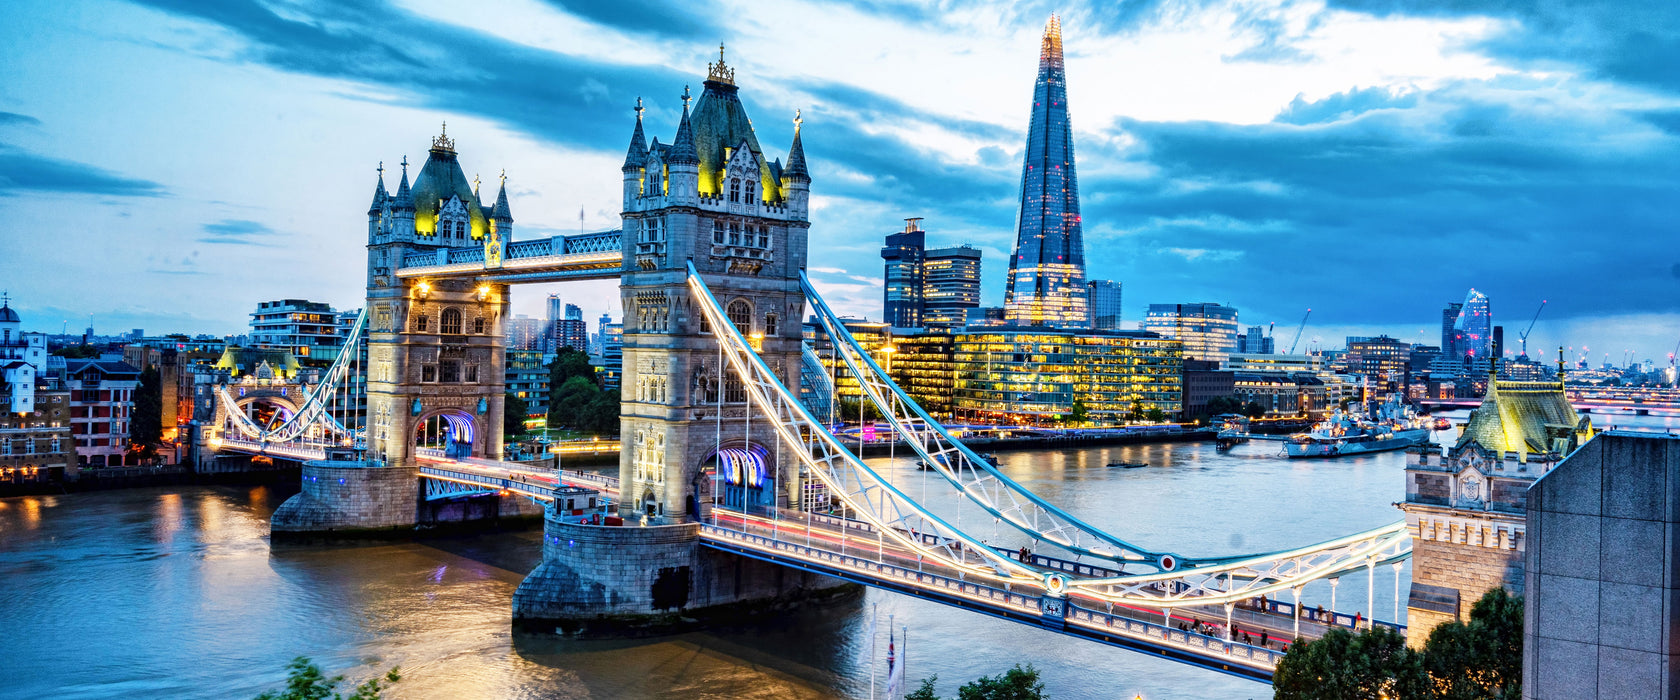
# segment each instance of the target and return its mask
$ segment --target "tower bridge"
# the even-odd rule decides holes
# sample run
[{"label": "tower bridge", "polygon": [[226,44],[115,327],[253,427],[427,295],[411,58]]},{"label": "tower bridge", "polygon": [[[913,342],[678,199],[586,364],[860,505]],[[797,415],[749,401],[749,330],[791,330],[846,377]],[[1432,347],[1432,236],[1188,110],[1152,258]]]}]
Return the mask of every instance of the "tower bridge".
[{"label": "tower bridge", "polygon": [[[531,630],[595,633],[720,618],[834,596],[852,581],[1246,677],[1268,680],[1280,651],[1234,634],[1316,637],[1331,626],[1371,625],[1369,605],[1376,571],[1410,556],[1404,522],[1282,552],[1212,558],[1145,547],[1086,523],[1006,476],[930,417],[874,363],[804,276],[808,244],[810,178],[797,114],[785,162],[765,154],[739,96],[734,74],[719,55],[696,102],[687,90],[673,141],[647,140],[639,104],[623,167],[622,226],[611,231],[516,242],[505,176],[493,204],[486,204],[459,164],[455,141],[441,132],[412,184],[405,157],[398,190],[388,193],[381,170],[367,218],[367,303],[341,355],[317,384],[275,420],[255,421],[227,386],[216,393],[225,406],[205,438],[213,449],[304,459],[303,490],[274,513],[274,536],[404,533],[416,526],[428,504],[475,501],[494,514],[543,513],[543,560],[513,595],[513,623]],[[615,478],[502,460],[504,329],[515,284],[618,278],[625,319],[620,464]],[[809,312],[831,336],[834,353],[903,444],[934,470],[941,493],[958,495],[955,513],[936,509],[900,489],[843,443],[807,404],[819,379],[805,371],[815,358],[798,323]],[[1306,612],[1299,593],[1311,580],[1367,578],[1365,614]],[[1180,629],[1191,618],[1223,628],[1214,634]],[[998,545],[1006,540],[1033,546],[1031,556]],[[978,526],[1007,532],[983,540]]]}]

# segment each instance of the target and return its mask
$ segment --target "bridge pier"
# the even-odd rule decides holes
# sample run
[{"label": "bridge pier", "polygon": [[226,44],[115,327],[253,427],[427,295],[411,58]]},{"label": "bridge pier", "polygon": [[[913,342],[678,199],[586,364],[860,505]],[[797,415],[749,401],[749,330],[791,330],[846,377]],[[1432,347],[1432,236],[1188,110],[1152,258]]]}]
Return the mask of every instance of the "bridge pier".
[{"label": "bridge pier", "polygon": [[378,536],[413,530],[417,523],[419,483],[417,466],[385,466],[370,460],[313,460],[304,463],[302,469],[302,490],[290,498],[277,509],[271,519],[271,538],[332,536],[337,537]]},{"label": "bridge pier", "polygon": [[719,622],[729,623],[807,603],[819,603],[859,593],[862,587],[831,577],[801,571],[700,546],[698,523],[607,527],[566,522],[549,509],[545,517],[542,563],[520,584],[512,599],[514,627],[524,631],[592,637],[627,636],[668,633]]}]

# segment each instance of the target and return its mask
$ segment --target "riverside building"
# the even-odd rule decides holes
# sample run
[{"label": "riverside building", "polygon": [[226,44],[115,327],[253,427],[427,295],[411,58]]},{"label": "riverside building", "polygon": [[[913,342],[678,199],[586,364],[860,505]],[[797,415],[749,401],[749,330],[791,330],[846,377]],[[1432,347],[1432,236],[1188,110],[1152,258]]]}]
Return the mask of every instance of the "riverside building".
[{"label": "riverside building", "polygon": [[1118,422],[1158,409],[1169,416],[1181,413],[1183,352],[1181,342],[1148,332],[1128,331],[1098,333],[1040,328],[997,328],[962,333],[953,338],[953,411],[957,419],[987,422],[1047,422],[1073,411],[1076,401],[1084,407],[1092,421]]},{"label": "riverside building", "polygon": [[1184,357],[1200,360],[1224,362],[1237,349],[1238,309],[1214,303],[1189,303],[1185,304],[1150,304],[1142,329],[1182,341]]}]

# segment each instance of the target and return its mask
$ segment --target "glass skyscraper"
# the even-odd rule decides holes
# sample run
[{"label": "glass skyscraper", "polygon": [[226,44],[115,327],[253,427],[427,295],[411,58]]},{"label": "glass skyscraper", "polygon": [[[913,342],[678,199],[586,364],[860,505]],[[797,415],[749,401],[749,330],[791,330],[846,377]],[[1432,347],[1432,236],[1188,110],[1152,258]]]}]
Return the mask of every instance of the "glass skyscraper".
[{"label": "glass skyscraper", "polygon": [[890,327],[913,328],[922,326],[923,302],[923,262],[925,254],[925,232],[917,225],[920,219],[910,218],[904,231],[888,235],[880,254],[885,262],[883,296],[883,319]]},{"label": "glass skyscraper", "polygon": [[1490,301],[1486,295],[1472,288],[1468,293],[1453,328],[1454,351],[1459,358],[1468,358],[1473,361],[1484,360],[1491,356],[1493,345]]},{"label": "glass skyscraper", "polygon": [[1121,325],[1122,286],[1120,282],[1109,280],[1093,280],[1088,283],[1088,301],[1092,322],[1092,327],[1097,330],[1119,330]]},{"label": "glass skyscraper", "polygon": [[1236,348],[1238,324],[1238,309],[1214,303],[1195,303],[1191,304],[1153,304],[1149,305],[1142,329],[1182,341],[1184,357],[1188,359],[1225,362]]},{"label": "glass skyscraper", "polygon": [[966,324],[968,310],[979,307],[982,253],[978,249],[964,245],[956,247],[927,250],[923,266],[923,325],[930,328],[960,328]]},{"label": "glass skyscraper", "polygon": [[1060,19],[1053,14],[1043,35],[1024,164],[1015,249],[1011,257],[1005,304],[1005,317],[1011,324],[1071,328],[1090,328],[1074,152],[1067,103]]}]

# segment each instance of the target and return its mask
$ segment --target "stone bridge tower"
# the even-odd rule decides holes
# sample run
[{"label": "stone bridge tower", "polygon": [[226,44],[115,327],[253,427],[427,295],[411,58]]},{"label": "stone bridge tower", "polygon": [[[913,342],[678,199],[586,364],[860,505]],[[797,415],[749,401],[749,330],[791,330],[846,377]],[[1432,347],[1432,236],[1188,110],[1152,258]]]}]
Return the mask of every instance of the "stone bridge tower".
[{"label": "stone bridge tower", "polygon": [[705,473],[722,461],[726,495],[755,505],[788,504],[786,490],[796,474],[777,463],[778,439],[759,414],[749,427],[747,396],[733,372],[720,367],[718,346],[686,284],[686,265],[692,261],[727,314],[787,385],[797,387],[804,299],[798,282],[807,254],[809,181],[796,118],[787,163],[766,157],[740,99],[733,70],[724,63],[721,49],[691,114],[686,87],[681,118],[673,142],[644,141],[641,104],[622,171],[624,266],[621,291],[624,314],[622,445],[620,471],[624,509],[682,519],[710,500],[712,485]]},{"label": "stone bridge tower", "polygon": [[452,454],[501,458],[505,347],[503,323],[509,304],[508,285],[476,282],[470,279],[399,279],[395,274],[407,256],[435,254],[442,249],[481,246],[511,239],[512,229],[504,179],[494,208],[487,210],[459,164],[454,142],[444,131],[433,140],[427,159],[411,189],[404,158],[402,180],[395,195],[387,195],[381,175],[369,213],[367,287],[368,330],[368,458],[390,465],[413,465],[418,433],[432,427],[427,443]]}]

